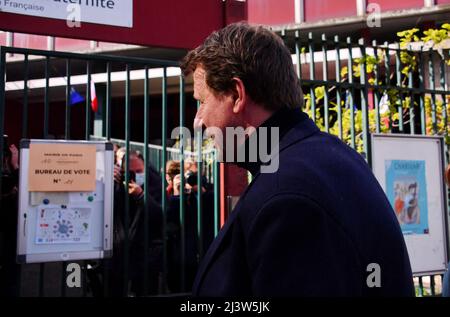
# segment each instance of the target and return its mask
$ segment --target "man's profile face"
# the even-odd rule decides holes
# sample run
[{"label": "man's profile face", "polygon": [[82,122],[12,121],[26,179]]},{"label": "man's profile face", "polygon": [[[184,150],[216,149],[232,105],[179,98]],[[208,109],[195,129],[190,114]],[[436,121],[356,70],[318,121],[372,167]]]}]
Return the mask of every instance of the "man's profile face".
[{"label": "man's profile face", "polygon": [[194,84],[194,98],[200,102],[200,105],[196,115],[196,121],[194,124],[195,128],[199,128],[204,125],[208,128],[214,128],[207,131],[211,132],[216,141],[219,136],[214,133],[215,129],[220,130],[225,137],[225,127],[235,127],[239,125],[238,121],[238,117],[233,111],[234,100],[231,94],[217,94],[206,84],[206,71],[199,65],[194,72],[193,76]]}]

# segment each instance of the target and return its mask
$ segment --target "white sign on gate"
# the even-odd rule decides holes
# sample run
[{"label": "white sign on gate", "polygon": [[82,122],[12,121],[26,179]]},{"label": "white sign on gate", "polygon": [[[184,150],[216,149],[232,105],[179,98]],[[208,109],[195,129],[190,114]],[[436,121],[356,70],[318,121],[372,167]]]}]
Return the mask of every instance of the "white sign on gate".
[{"label": "white sign on gate", "polygon": [[123,27],[133,27],[133,0],[0,0],[0,11],[10,13],[47,18],[66,20],[70,20],[73,13],[73,6],[79,6],[77,12],[80,22],[84,22]]}]

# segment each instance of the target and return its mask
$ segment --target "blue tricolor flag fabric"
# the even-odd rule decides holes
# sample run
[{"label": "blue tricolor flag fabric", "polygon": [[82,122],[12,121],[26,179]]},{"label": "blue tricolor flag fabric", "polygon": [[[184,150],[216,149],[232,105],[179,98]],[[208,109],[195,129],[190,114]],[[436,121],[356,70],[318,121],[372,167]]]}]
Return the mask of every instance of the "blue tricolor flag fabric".
[{"label": "blue tricolor flag fabric", "polygon": [[74,88],[71,88],[70,99],[70,105],[74,105],[85,101],[85,98],[78,93]]}]

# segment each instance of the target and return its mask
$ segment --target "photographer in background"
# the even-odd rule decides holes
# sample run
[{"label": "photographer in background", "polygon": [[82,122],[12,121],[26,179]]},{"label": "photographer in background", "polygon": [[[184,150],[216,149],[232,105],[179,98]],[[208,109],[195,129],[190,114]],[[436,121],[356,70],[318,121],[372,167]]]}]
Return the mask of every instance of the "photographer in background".
[{"label": "photographer in background", "polygon": [[180,174],[180,161],[171,160],[166,162],[166,182],[167,180],[166,194],[168,198],[172,196],[174,193],[173,181],[176,175]]},{"label": "photographer in background", "polygon": [[21,267],[15,262],[16,252],[16,241],[18,198],[19,162],[19,152],[17,148],[14,144],[8,145],[8,135],[3,135],[4,149],[3,153],[2,186],[0,201],[0,210],[2,219],[0,222],[0,296],[19,296],[19,289],[17,281]]},{"label": "photographer in background", "polygon": [[[120,297],[132,293],[137,296],[147,295],[144,291],[144,283],[148,285],[149,294],[157,294],[159,285],[159,276],[162,271],[162,210],[159,202],[161,195],[161,179],[156,171],[149,166],[148,171],[149,197],[147,210],[145,210],[144,200],[145,164],[142,155],[136,151],[129,151],[129,179],[128,188],[125,182],[125,167],[126,153],[114,168],[114,204],[113,257],[104,261],[106,272],[109,278],[109,296]],[[129,265],[128,272],[129,279],[125,285],[124,281],[125,267],[125,244],[127,234],[129,247],[128,260]],[[145,235],[145,211],[148,215],[148,257],[146,262],[144,257]],[[93,279],[93,288],[96,287],[100,296],[102,288],[100,280],[101,268]],[[128,217],[128,225],[126,230],[125,217],[125,189],[129,193]],[[147,271],[148,280],[144,281],[144,271]]]},{"label": "photographer in background", "polygon": [[[176,175],[173,179],[173,195],[168,198],[168,208],[167,213],[168,229],[168,248],[169,258],[168,281],[169,288],[173,292],[183,292],[190,289],[196,274],[200,257],[208,248],[214,237],[214,194],[205,176],[202,176],[202,185],[200,191],[198,185],[198,179],[197,168],[193,169],[186,169],[185,177],[184,196],[185,224],[184,222],[185,238],[185,248],[184,252],[185,260],[185,289],[182,289],[181,272],[182,265],[181,260],[181,237],[180,208],[181,174]],[[202,214],[201,218],[202,230],[202,245],[203,253],[198,248],[198,233],[197,229],[198,209],[197,195],[201,195],[202,207]],[[196,166],[196,163],[189,166]]]},{"label": "photographer in background", "polygon": [[[143,194],[143,188],[145,177],[145,163],[142,154],[138,151],[131,150],[130,153],[129,165],[130,163],[129,173],[130,177],[129,190],[130,195],[136,198]],[[149,195],[160,204],[161,202],[161,193],[162,183],[160,175],[156,169],[150,164],[148,164],[149,190]],[[115,190],[117,189],[117,185],[121,184],[124,185],[125,177],[125,159],[126,149],[123,147],[117,150],[116,155],[116,163],[114,167],[114,172]]]}]

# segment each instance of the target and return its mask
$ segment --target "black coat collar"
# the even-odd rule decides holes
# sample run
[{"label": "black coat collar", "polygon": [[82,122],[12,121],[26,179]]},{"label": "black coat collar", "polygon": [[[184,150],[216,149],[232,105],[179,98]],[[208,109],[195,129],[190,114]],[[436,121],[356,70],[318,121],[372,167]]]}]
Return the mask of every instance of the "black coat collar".
[{"label": "black coat collar", "polygon": [[[253,177],[259,173],[262,165],[269,164],[269,162],[263,163],[259,155],[256,162],[249,159],[249,138],[257,137],[261,127],[262,128],[267,128],[268,141],[267,148],[272,150],[269,151],[270,155],[276,155],[276,152],[280,150],[287,145],[289,139],[289,135],[292,129],[302,122],[305,123],[305,133],[318,130],[316,126],[300,108],[291,109],[283,107],[272,115],[272,116],[260,125],[256,130],[237,151],[244,151],[245,160],[242,162],[235,162],[236,165],[249,171]],[[271,128],[278,128],[279,136],[278,147],[270,142],[271,138]]]}]

